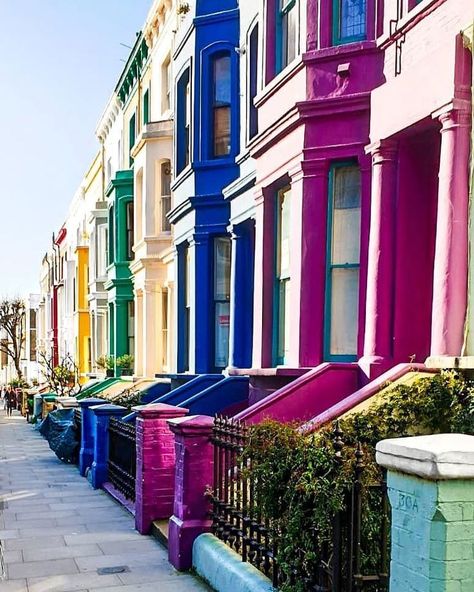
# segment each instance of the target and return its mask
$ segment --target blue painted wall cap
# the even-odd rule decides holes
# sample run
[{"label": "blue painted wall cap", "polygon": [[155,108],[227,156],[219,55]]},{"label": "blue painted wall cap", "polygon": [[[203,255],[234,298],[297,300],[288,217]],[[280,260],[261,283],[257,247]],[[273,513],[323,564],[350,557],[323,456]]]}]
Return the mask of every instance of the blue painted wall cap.
[{"label": "blue painted wall cap", "polygon": [[90,407],[96,405],[104,404],[104,400],[99,398],[91,397],[78,401],[79,405],[81,408],[86,407]]},{"label": "blue painted wall cap", "polygon": [[110,404],[103,404],[99,405],[96,405],[89,408],[97,415],[123,415],[128,412],[127,408],[118,405]]}]

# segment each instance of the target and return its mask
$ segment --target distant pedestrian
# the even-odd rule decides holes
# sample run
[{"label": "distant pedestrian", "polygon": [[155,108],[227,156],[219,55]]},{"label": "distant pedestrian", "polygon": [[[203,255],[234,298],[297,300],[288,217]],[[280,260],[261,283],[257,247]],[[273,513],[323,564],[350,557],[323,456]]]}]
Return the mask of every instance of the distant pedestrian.
[{"label": "distant pedestrian", "polygon": [[7,416],[11,416],[14,409],[16,408],[17,400],[16,394],[14,390],[9,386],[7,389],[6,397],[7,401]]}]

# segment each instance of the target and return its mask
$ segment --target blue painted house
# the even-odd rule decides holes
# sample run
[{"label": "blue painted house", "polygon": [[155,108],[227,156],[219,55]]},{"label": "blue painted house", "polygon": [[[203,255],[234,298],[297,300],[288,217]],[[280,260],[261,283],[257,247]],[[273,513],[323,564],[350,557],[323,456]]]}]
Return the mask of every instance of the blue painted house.
[{"label": "blue painted house", "polygon": [[239,176],[239,167],[235,162],[240,150],[239,57],[239,13],[237,0],[196,0],[191,2],[189,12],[182,16],[176,36],[173,64],[175,83],[175,165],[173,186],[174,203],[169,218],[174,227],[174,240],[176,251],[176,286],[177,352],[176,367],[178,371],[199,374],[220,372],[229,365],[229,346],[231,273],[231,238],[228,230],[230,214],[229,200],[224,199],[223,190]]}]

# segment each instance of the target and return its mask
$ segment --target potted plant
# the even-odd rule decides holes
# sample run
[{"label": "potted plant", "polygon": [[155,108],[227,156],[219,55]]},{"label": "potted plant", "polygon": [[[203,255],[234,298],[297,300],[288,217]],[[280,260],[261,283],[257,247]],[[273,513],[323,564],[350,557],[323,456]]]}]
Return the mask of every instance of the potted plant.
[{"label": "potted plant", "polygon": [[106,371],[106,377],[113,377],[114,375],[115,364],[115,360],[113,356],[107,356],[103,355],[96,359],[96,366]]},{"label": "potted plant", "polygon": [[133,371],[134,357],[128,353],[117,358],[116,363],[117,367],[121,368],[121,376],[131,376]]}]

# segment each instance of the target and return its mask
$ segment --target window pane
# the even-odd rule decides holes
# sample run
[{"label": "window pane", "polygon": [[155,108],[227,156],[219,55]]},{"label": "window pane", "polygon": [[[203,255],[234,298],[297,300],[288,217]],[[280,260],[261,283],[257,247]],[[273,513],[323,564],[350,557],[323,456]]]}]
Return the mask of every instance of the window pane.
[{"label": "window pane", "polygon": [[168,344],[168,289],[163,289],[162,294],[162,364],[165,369],[167,366],[168,358],[167,354]]},{"label": "window pane", "polygon": [[229,54],[214,59],[214,103],[219,103],[230,104],[231,100],[231,62]]},{"label": "window pane", "polygon": [[223,368],[227,366],[228,361],[230,314],[230,304],[227,302],[216,302],[215,307],[215,366],[219,368]]},{"label": "window pane", "polygon": [[360,257],[360,222],[361,218],[360,205],[360,169],[356,166],[334,168],[332,238],[332,254],[331,261],[332,265],[347,264],[358,264]]},{"label": "window pane", "polygon": [[128,336],[130,337],[134,337],[134,333],[135,325],[134,326],[135,308],[134,301],[129,301],[128,304]]},{"label": "window pane", "polygon": [[355,37],[364,37],[366,28],[366,0],[340,0],[340,38],[343,39]]},{"label": "window pane", "polygon": [[216,238],[214,243],[215,247],[215,260],[214,283],[214,296],[215,300],[230,300],[230,274],[231,252],[231,242],[229,238]]},{"label": "window pane", "polygon": [[229,106],[214,107],[214,156],[224,156],[230,154],[231,147],[230,144],[231,139],[230,135],[231,129],[231,112]]},{"label": "window pane", "polygon": [[190,309],[191,303],[191,261],[189,247],[185,254],[185,306]]},{"label": "window pane", "polygon": [[134,257],[133,249],[134,239],[134,215],[133,202],[129,202],[126,206],[126,231],[127,245],[126,243],[127,251],[127,259],[131,261]]},{"label": "window pane", "polygon": [[278,358],[277,362],[283,364],[287,363],[289,350],[290,318],[289,310],[288,312],[290,288],[290,279],[285,279],[280,281],[279,286],[278,335]]},{"label": "window pane", "polygon": [[289,188],[279,192],[278,197],[278,233],[277,242],[278,256],[277,274],[279,278],[289,277],[290,273],[290,203],[291,191]]},{"label": "window pane", "polygon": [[333,268],[331,271],[331,302],[330,355],[357,355],[357,350],[359,283],[359,268],[354,268],[345,269],[341,268]]},{"label": "window pane", "polygon": [[282,24],[282,68],[283,68],[294,60],[296,56],[297,32],[297,18],[296,3],[293,7],[283,14],[281,22]]},{"label": "window pane", "polygon": [[185,167],[190,163],[190,138],[191,106],[190,83],[188,82],[185,89],[185,144],[184,148],[185,152],[184,157]]},{"label": "window pane", "polygon": [[249,102],[249,139],[252,139],[258,132],[258,116],[257,109],[254,104],[254,100],[257,94],[258,82],[258,24],[256,24],[251,32],[249,46],[250,46],[248,67],[249,71],[248,104]]},{"label": "window pane", "polygon": [[171,167],[169,161],[161,164],[161,231],[169,231],[171,227],[166,215],[170,211],[171,207]]}]

